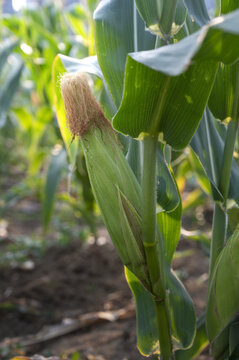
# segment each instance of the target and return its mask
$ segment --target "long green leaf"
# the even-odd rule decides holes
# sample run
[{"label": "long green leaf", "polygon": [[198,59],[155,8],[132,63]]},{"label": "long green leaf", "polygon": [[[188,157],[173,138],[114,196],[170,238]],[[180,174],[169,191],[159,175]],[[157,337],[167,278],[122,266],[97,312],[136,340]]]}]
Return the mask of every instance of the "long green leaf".
[{"label": "long green leaf", "polygon": [[239,322],[234,322],[230,327],[229,342],[229,346],[230,360],[234,360],[238,359],[239,353],[239,336],[238,338],[239,330]]},{"label": "long green leaf", "polygon": [[6,113],[13,99],[13,97],[16,92],[18,88],[23,68],[24,67],[22,62],[21,61],[17,61],[10,73],[5,80],[0,90],[0,123],[4,123],[4,120],[6,116]]},{"label": "long green leaf", "polygon": [[120,105],[123,89],[124,73],[127,54],[132,51],[152,49],[155,43],[155,37],[147,31],[146,32],[144,23],[140,17],[135,11],[133,0],[102,0],[94,13],[94,17],[96,28],[96,41],[97,57],[107,85],[116,106]]},{"label": "long green leaf", "polygon": [[[194,151],[197,155],[206,172],[209,179],[211,183],[212,189],[212,194],[215,201],[224,201],[218,187],[220,181],[220,177],[221,161],[223,155],[225,135],[226,135],[224,131],[222,131],[222,138],[220,135],[215,126],[213,117],[209,110],[207,109],[204,114],[201,122],[191,142],[191,146]],[[239,202],[239,190],[238,186],[239,176],[239,167],[234,159],[232,165],[232,170],[230,182],[229,194],[229,198]]]},{"label": "long green leaf", "polygon": [[239,254],[239,226],[237,226],[236,230],[228,241],[226,246],[221,253],[216,264],[211,284],[209,291],[209,295],[207,305],[207,330],[210,341],[213,341],[216,337],[231,320],[235,317],[239,310],[239,290],[238,286],[239,272],[238,268]]},{"label": "long green leaf", "polygon": [[97,58],[96,56],[87,57],[83,59],[75,59],[71,57],[63,55],[58,55],[64,67],[67,72],[79,72],[77,71],[85,72],[89,74],[95,75],[100,78],[103,79],[102,71],[101,70],[98,63]]},{"label": "long green leaf", "polygon": [[210,19],[205,2],[205,0],[196,0],[198,1],[190,0],[184,0],[186,6],[190,15],[192,15],[195,20],[199,26],[203,26],[209,22],[210,20]]},{"label": "long green leaf", "polygon": [[152,296],[142,285],[139,281],[129,269],[125,266],[125,273],[127,281],[133,294],[135,298],[136,304],[137,328],[137,344],[138,348],[142,355],[147,356],[152,354],[158,351],[159,347],[158,340],[158,331],[156,319],[156,313]]},{"label": "long green leaf", "polygon": [[[233,353],[233,349],[235,350],[236,343],[234,340],[235,329],[237,329],[238,319],[238,315],[237,315],[234,320],[231,321],[220,333],[213,341],[211,345],[211,351],[212,355],[215,360],[224,360],[228,358],[230,359],[228,360],[237,360],[237,358],[231,357],[229,356]],[[238,337],[237,335],[237,339],[238,341]]]},{"label": "long green leaf", "polygon": [[235,11],[222,19],[213,21],[199,31],[173,45],[166,46],[159,49],[134,53],[130,54],[127,59],[123,98],[120,108],[113,121],[114,126],[118,131],[136,138],[143,132],[153,133],[157,132],[162,133],[162,139],[176,149],[181,149],[188,144],[200,121],[213,84],[217,68],[217,62],[222,61],[228,63],[235,61],[239,56],[239,25],[238,21],[239,11]]},{"label": "long green leaf", "polygon": [[169,264],[170,262],[170,265],[179,240],[181,231],[181,218],[182,208],[181,201],[180,199],[179,205],[173,211],[169,212],[159,212],[157,215],[157,222],[160,229],[160,231],[164,240],[164,248],[165,256]]},{"label": "long green leaf", "polygon": [[[183,0],[177,0],[179,1],[171,0],[152,0],[148,1],[140,0],[135,0],[138,9],[147,26],[151,31],[160,36],[163,37],[166,35],[173,35],[177,33],[183,25],[185,21],[187,13]],[[168,26],[166,23],[168,19],[171,19],[172,27],[170,23],[170,28],[165,28]]]},{"label": "long green leaf", "polygon": [[157,202],[158,206],[160,206],[162,210],[169,212],[174,210],[179,204],[180,200],[175,180],[172,175],[164,158],[164,154],[163,153],[162,148],[159,144],[157,154],[157,173],[156,171],[157,178]]},{"label": "long green leaf", "polygon": [[57,115],[57,118],[62,137],[63,139],[72,165],[74,165],[76,158],[77,150],[77,146],[78,140],[72,143],[72,136],[68,127],[63,103],[60,88],[60,77],[67,71],[61,60],[59,56],[57,56],[53,64],[53,75],[52,77],[53,81],[54,99],[54,103]]},{"label": "long green leaf", "polygon": [[221,12],[222,14],[226,14],[231,12],[239,8],[239,0],[221,0]]},{"label": "long green leaf", "polygon": [[166,281],[167,287],[169,291],[169,300],[171,319],[172,334],[174,342],[174,349],[185,349],[189,348],[192,344],[193,340],[195,336],[196,328],[196,319],[193,301],[181,282],[173,271],[168,270],[166,273]]},{"label": "long green leaf", "polygon": [[65,150],[62,150],[52,155],[48,169],[47,174],[45,186],[43,196],[43,226],[45,233],[48,228],[52,216],[54,204],[55,196],[57,189],[61,176],[63,168],[66,166],[66,154]]},{"label": "long green leaf", "polygon": [[17,45],[18,41],[14,39],[6,39],[8,40],[4,40],[0,45],[0,74],[2,70],[8,57],[12,52],[16,45]]},{"label": "long green leaf", "polygon": [[185,350],[180,350],[176,351],[175,355],[175,359],[178,360],[192,360],[197,358],[197,357],[208,344],[208,342],[205,325],[205,316],[202,316],[198,319],[197,324],[197,328],[195,337],[193,343],[191,347]]},{"label": "long green leaf", "polygon": [[[217,73],[214,85],[211,92],[209,100],[209,105],[210,109],[216,118],[222,120],[229,120],[232,116],[235,95],[238,81],[239,81],[239,61],[231,65],[220,64]],[[239,121],[239,106],[236,115]]]},{"label": "long green leaf", "polygon": [[[166,274],[166,281],[169,292],[169,300],[170,310],[173,341],[174,341],[174,350],[179,349],[186,348],[190,346],[194,337],[195,331],[195,322],[196,322],[193,304],[191,299],[181,283],[172,271],[171,273],[168,267]],[[158,351],[159,346],[158,341],[158,331],[156,321],[156,314],[152,295],[144,288],[140,282],[128,268],[125,268],[126,277],[135,298],[136,303],[137,323],[137,342],[139,350],[143,355],[148,356]]]}]

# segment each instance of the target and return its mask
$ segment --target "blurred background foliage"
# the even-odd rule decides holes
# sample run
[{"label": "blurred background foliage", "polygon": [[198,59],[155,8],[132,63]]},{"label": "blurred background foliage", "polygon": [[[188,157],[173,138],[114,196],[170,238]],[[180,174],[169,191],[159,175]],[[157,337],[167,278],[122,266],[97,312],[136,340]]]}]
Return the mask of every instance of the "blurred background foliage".
[{"label": "blurred background foliage", "polygon": [[[16,2],[15,6],[19,11],[9,14],[1,13],[0,52],[0,186],[1,190],[0,203],[0,240],[7,231],[9,214],[13,214],[21,203],[19,217],[24,217],[24,211],[26,219],[41,221],[41,228],[38,232],[34,231],[33,220],[26,224],[29,229],[30,236],[43,243],[52,238],[56,237],[64,243],[68,241],[74,232],[73,228],[77,230],[75,236],[83,238],[86,234],[95,233],[95,227],[98,217],[98,212],[91,191],[83,157],[79,152],[76,163],[77,172],[68,165],[66,152],[63,147],[54,109],[54,103],[52,87],[52,64],[57,53],[80,58],[94,55],[94,31],[92,19],[93,13],[97,0],[89,0],[83,3],[78,2],[68,5],[59,1],[47,1],[35,2],[20,9],[20,2]],[[14,10],[14,3],[4,1],[0,8],[7,10]],[[22,1],[22,5],[27,5],[26,1]]]}]

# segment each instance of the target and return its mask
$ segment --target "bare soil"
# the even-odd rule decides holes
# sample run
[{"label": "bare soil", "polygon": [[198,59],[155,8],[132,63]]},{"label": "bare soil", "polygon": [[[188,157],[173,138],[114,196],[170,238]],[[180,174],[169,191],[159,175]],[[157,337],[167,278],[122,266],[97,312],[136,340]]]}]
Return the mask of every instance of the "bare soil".
[{"label": "bare soil", "polygon": [[[133,299],[127,284],[124,278],[123,267],[111,243],[105,230],[103,228],[98,239],[93,243],[82,244],[80,240],[74,241],[68,246],[55,245],[48,248],[44,256],[33,260],[34,267],[30,269],[20,266],[12,268],[8,266],[1,267],[0,296],[0,360],[6,360],[17,354],[28,356],[35,354],[41,354],[45,356],[57,355],[63,359],[100,360],[139,360],[144,358],[139,354],[136,345],[136,323]],[[195,303],[197,316],[204,312],[207,287],[208,259],[198,244],[182,240],[179,246],[179,251],[192,249],[192,255],[178,258],[174,262],[174,267],[190,293]],[[19,337],[37,334],[43,327],[70,323],[86,314],[94,314],[98,312],[110,312],[120,309],[126,309],[126,316],[114,321],[94,321],[86,324],[79,329],[54,339],[29,346],[19,346]],[[206,352],[198,358],[204,360],[211,359]],[[6,245],[6,240],[0,242],[0,252]],[[8,233],[11,237],[11,227]]]}]

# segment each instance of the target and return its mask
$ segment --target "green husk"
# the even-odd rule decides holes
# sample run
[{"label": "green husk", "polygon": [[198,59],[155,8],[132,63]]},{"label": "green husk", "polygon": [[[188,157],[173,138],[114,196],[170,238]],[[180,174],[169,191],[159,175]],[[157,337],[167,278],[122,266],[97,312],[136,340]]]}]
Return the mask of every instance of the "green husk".
[{"label": "green husk", "polygon": [[141,188],[122,151],[121,146],[116,133],[109,122],[104,116],[102,110],[94,97],[88,84],[87,75],[80,73],[63,75],[61,83],[61,89],[68,123],[73,136],[79,136],[86,161],[87,168],[93,192],[99,207],[107,229],[124,265],[128,267],[143,284],[147,289],[151,288],[148,274],[146,268],[146,259],[143,245],[141,239]]}]

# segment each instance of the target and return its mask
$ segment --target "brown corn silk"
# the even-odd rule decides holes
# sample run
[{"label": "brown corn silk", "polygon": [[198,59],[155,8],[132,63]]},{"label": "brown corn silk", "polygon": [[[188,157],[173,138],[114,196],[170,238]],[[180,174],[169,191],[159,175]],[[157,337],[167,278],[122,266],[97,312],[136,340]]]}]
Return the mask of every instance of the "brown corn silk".
[{"label": "brown corn silk", "polygon": [[62,95],[64,104],[67,121],[70,130],[73,137],[78,136],[83,138],[86,133],[94,128],[98,128],[101,129],[105,126],[111,127],[110,122],[106,119],[102,110],[100,106],[94,96],[89,85],[89,79],[85,72],[79,72],[77,73],[68,73],[63,75],[60,82]]}]

